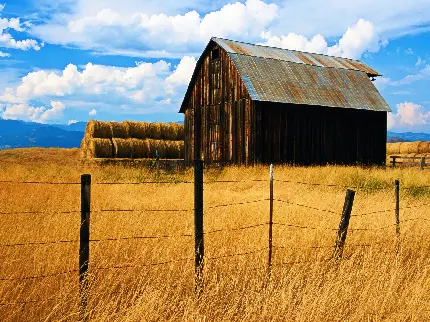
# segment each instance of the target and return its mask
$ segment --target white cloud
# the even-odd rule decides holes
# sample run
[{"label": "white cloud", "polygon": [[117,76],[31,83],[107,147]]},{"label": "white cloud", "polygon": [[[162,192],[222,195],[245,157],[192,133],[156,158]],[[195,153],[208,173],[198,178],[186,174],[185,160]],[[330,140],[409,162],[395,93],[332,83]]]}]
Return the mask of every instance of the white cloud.
[{"label": "white cloud", "polygon": [[184,56],[180,61],[180,62],[176,68],[176,69],[166,80],[167,82],[179,85],[188,85],[190,81],[191,77],[196,65],[196,59],[193,57],[188,56]]},{"label": "white cloud", "polygon": [[10,57],[10,54],[9,53],[5,53],[1,51],[0,52],[0,57],[4,58],[5,57]]},{"label": "white cloud", "polygon": [[70,125],[78,123],[78,121],[76,120],[69,120],[68,123],[68,125]]},{"label": "white cloud", "polygon": [[408,55],[414,55],[414,53],[412,49],[411,48],[407,48],[405,51],[405,54]]},{"label": "white cloud", "polygon": [[420,57],[419,56],[415,65],[417,67],[418,67],[425,64],[427,62],[421,59],[423,58]]},{"label": "white cloud", "polygon": [[51,108],[46,108],[45,106],[35,107],[30,105],[26,103],[7,105],[5,109],[2,114],[2,119],[17,119],[36,122],[41,123],[46,123],[52,121],[58,120],[62,116],[65,109],[65,105],[58,101],[51,101]]},{"label": "white cloud", "polygon": [[[0,103],[7,108],[3,112],[4,118],[17,118],[35,120],[39,122],[47,122],[61,116],[65,108],[64,104],[57,101],[65,102],[76,110],[83,110],[91,116],[102,110],[117,114],[149,113],[154,112],[177,112],[185,90],[191,77],[196,62],[194,57],[185,56],[174,68],[164,60],[152,63],[139,62],[134,66],[128,68],[100,65],[89,63],[80,69],[75,65],[69,64],[63,70],[51,71],[42,70],[31,72],[24,76],[16,86],[6,87],[0,95]],[[52,100],[50,109],[43,109],[43,105],[47,103]],[[37,102],[42,105],[42,109],[34,106],[33,102]]]},{"label": "white cloud", "polygon": [[[273,35],[302,35],[310,40],[316,34],[324,35],[325,39],[339,39],[348,27],[362,19],[372,22],[377,34],[384,39],[396,38],[400,35],[428,31],[430,12],[429,0],[404,1],[400,0],[371,0],[351,1],[325,0],[323,6],[320,0],[293,1],[281,0],[224,0],[214,1],[182,0],[164,0],[161,6],[158,0],[124,0],[120,1],[112,0],[59,0],[54,3],[50,3],[47,23],[33,25],[31,29],[33,35],[53,44],[70,45],[93,50],[98,54],[118,54],[139,57],[146,55],[153,55],[158,58],[182,55],[195,55],[200,53],[211,36],[218,36],[251,42],[260,41],[260,32],[270,30]],[[345,46],[352,46],[352,50],[357,51],[353,42],[349,41]],[[346,50],[339,55],[349,55]]]},{"label": "white cloud", "polygon": [[[30,24],[26,21],[21,24],[20,18],[13,18],[9,19],[0,17],[0,47],[14,49],[22,50],[26,51],[32,49],[38,51],[44,46],[43,42],[39,44],[36,40],[32,39],[16,40],[9,32],[10,28],[16,32],[23,32],[27,31],[25,27]],[[6,5],[1,5],[0,10],[0,16],[2,11]],[[0,56],[1,57],[7,57],[5,56]],[[8,53],[4,55],[9,55]]]},{"label": "white cloud", "polygon": [[418,81],[426,79],[430,79],[430,64],[427,64],[425,67],[420,70],[415,74],[410,74],[403,78],[398,81],[393,81],[389,84],[393,86],[398,86],[407,85],[415,82]]},{"label": "white cloud", "polygon": [[377,77],[373,83],[378,90],[382,90],[383,89],[389,85],[390,85],[391,81],[391,79],[387,77]]},{"label": "white cloud", "polygon": [[430,112],[426,112],[423,106],[410,102],[405,102],[396,105],[397,109],[397,113],[389,113],[387,123],[388,129],[395,127],[393,126],[408,128],[412,128],[415,126],[426,125],[430,125]]},{"label": "white cloud", "polygon": [[112,9],[107,6],[95,13],[82,12],[80,15],[69,17],[65,23],[54,22],[46,25],[33,26],[32,33],[50,43],[65,45],[73,45],[88,49],[92,49],[98,54],[113,52],[132,56],[138,52],[155,53],[159,57],[165,51],[166,57],[175,53],[198,53],[211,36],[239,38],[252,38],[257,39],[260,32],[274,21],[278,12],[278,6],[274,4],[268,4],[260,0],[248,0],[244,3],[238,2],[226,4],[218,10],[210,12],[202,17],[196,10],[188,11],[183,14],[169,15],[163,13],[151,14],[137,11],[127,12]]},{"label": "white cloud", "polygon": [[286,36],[272,36],[272,32],[262,32],[261,37],[266,41],[264,45],[279,47],[283,48],[331,55],[356,59],[360,58],[365,52],[369,52],[373,53],[379,51],[380,47],[386,45],[387,41],[381,39],[372,23],[363,19],[359,19],[357,23],[349,27],[337,43],[332,46],[328,46],[327,42],[321,34],[314,35],[310,40],[302,35],[298,35],[294,33],[290,33]]}]

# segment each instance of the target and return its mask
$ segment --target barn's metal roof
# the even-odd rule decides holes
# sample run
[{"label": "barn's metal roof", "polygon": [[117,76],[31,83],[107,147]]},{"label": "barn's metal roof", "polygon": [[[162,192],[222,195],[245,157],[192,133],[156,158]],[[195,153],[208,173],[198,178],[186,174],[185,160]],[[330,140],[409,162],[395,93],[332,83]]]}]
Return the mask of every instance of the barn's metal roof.
[{"label": "barn's metal roof", "polygon": [[191,93],[192,87],[205,56],[210,47],[211,42],[215,42],[228,53],[247,89],[251,98],[256,101],[266,101],[284,103],[349,108],[391,112],[391,109],[370,80],[368,76],[380,76],[380,74],[368,66],[359,61],[322,55],[244,43],[218,38],[212,38],[198,62],[179,112],[184,112],[186,108],[186,103]]},{"label": "barn's metal roof", "polygon": [[318,67],[311,65],[294,63],[289,61],[259,57],[249,56],[242,54],[229,54],[252,99],[256,101],[266,101],[284,103],[338,107],[382,111],[392,111],[388,105],[364,72],[354,70]]},{"label": "barn's metal roof", "polygon": [[215,42],[226,51],[231,54],[240,54],[264,58],[270,58],[302,64],[324,67],[328,67],[342,69],[347,69],[363,71],[370,76],[381,76],[378,72],[366,65],[360,61],[349,59],[330,56],[319,54],[309,53],[292,50],[278,48],[251,44],[213,37],[212,40]]}]

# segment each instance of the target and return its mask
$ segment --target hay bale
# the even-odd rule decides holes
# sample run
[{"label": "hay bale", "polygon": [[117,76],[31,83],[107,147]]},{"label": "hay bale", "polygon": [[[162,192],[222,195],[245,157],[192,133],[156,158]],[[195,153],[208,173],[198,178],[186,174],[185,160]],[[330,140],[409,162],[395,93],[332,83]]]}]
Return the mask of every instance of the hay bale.
[{"label": "hay bale", "polygon": [[174,159],[183,158],[184,154],[184,141],[160,140],[155,140],[149,139],[150,149],[150,158],[156,158],[156,151],[158,150],[161,159]]},{"label": "hay bale", "polygon": [[430,142],[420,142],[418,148],[418,152],[419,154],[430,153]]},{"label": "hay bale", "polygon": [[87,157],[98,158],[109,158],[113,157],[113,149],[111,139],[96,138],[92,138],[87,141],[88,148],[87,153]]},{"label": "hay bale", "polygon": [[150,145],[148,140],[136,139],[130,139],[130,143],[132,148],[132,157],[135,158],[149,158],[150,156]]},{"label": "hay bale", "polygon": [[80,159],[86,159],[88,156],[88,143],[87,145],[88,137],[86,136],[85,135],[81,142],[80,149]]},{"label": "hay bale", "polygon": [[408,149],[409,153],[413,153],[416,154],[418,153],[419,145],[422,142],[418,141],[414,141],[416,142],[408,142]]},{"label": "hay bale", "polygon": [[149,125],[148,134],[148,138],[155,140],[160,140],[162,137],[162,132],[161,134],[162,128],[162,124],[164,123],[158,122],[156,123],[150,123]]},{"label": "hay bale", "polygon": [[131,140],[127,139],[119,138],[114,138],[112,139],[113,145],[113,156],[116,158],[131,158],[132,156],[132,144]]},{"label": "hay bale", "polygon": [[168,132],[165,139],[170,140],[183,140],[184,138],[184,127],[182,124],[174,123],[170,123],[167,128],[167,132]]},{"label": "hay bale", "polygon": [[104,122],[94,120],[90,120],[87,124],[86,129],[86,134],[84,134],[90,138],[111,138],[112,136],[112,132],[109,124]]},{"label": "hay bale", "polygon": [[392,155],[399,154],[400,152],[400,146],[401,142],[396,142],[398,143],[387,143],[387,149],[386,154],[388,155]]},{"label": "hay bale", "polygon": [[115,138],[120,138],[125,139],[129,138],[129,131],[128,124],[124,122],[123,123],[117,122],[109,122],[109,125],[111,130],[112,136],[110,137]]},{"label": "hay bale", "polygon": [[141,139],[145,139],[149,138],[149,131],[150,123],[145,122],[125,121],[127,122],[124,122],[128,124],[129,132],[129,136],[132,138]]},{"label": "hay bale", "polygon": [[407,155],[409,152],[409,143],[411,142],[401,142],[400,147],[400,154],[405,155]]}]

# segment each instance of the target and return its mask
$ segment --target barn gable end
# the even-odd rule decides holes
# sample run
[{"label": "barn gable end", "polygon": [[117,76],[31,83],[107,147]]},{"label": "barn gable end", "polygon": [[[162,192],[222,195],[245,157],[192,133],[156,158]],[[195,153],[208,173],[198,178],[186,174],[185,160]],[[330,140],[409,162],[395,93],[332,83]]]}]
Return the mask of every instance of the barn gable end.
[{"label": "barn gable end", "polygon": [[359,61],[242,43],[213,37],[198,61],[180,110],[185,116],[185,148],[186,160],[202,159],[208,162],[226,162],[240,164],[249,164],[257,162],[276,162],[302,164],[316,164],[337,163],[350,164],[359,162],[368,164],[385,162],[386,115],[390,108],[369,79],[381,75],[373,69]]}]

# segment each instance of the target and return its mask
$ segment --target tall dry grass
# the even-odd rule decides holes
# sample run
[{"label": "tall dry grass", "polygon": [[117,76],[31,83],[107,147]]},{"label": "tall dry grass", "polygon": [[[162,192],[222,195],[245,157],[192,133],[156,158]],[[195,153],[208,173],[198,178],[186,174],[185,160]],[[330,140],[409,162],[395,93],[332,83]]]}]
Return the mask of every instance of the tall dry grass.
[{"label": "tall dry grass", "polygon": [[[336,214],[275,202],[274,221],[316,228],[306,229],[274,225],[274,265],[270,280],[266,275],[268,234],[266,225],[244,230],[210,233],[205,236],[206,261],[204,295],[199,299],[194,296],[193,261],[185,261],[156,266],[143,265],[193,257],[193,237],[92,242],[90,253],[91,290],[88,315],[92,321],[403,321],[427,321],[430,317],[430,264],[429,221],[411,219],[430,218],[430,207],[405,208],[430,203],[430,190],[417,188],[401,191],[401,220],[410,220],[401,224],[402,251],[399,257],[395,256],[394,211],[365,216],[352,216],[350,229],[392,226],[386,229],[349,231],[343,260],[338,263],[324,260],[330,257],[333,248],[309,248],[333,245],[337,227],[345,196],[345,188],[275,182],[275,198],[322,209],[333,210]],[[174,184],[178,180],[192,181],[192,170],[177,174],[162,173],[160,179],[173,184],[141,185],[92,185],[91,239],[100,239],[137,236],[185,235],[193,232],[193,212],[97,212],[103,209],[174,209],[189,210],[193,208],[193,184]],[[0,244],[69,240],[78,240],[80,213],[64,214],[58,212],[80,210],[80,185],[48,185],[0,183],[1,212],[39,211],[43,214],[3,214],[0,218]],[[149,169],[108,165],[102,168],[78,163],[79,150],[37,149],[0,151],[0,180],[67,182],[79,182],[81,173],[92,173],[94,182],[137,182],[157,180]],[[353,215],[394,208],[393,179],[399,179],[403,187],[429,186],[430,173],[416,169],[363,169],[355,167],[275,167],[275,179],[363,187],[356,193]],[[268,182],[216,183],[220,180],[268,179],[268,167],[259,166],[252,168],[231,168],[205,171],[205,231],[242,227],[267,222],[269,203],[264,201],[226,207],[211,208],[216,205],[264,199],[268,196]],[[79,311],[78,282],[77,272],[38,280],[0,281],[0,302],[7,305],[0,306],[0,320],[5,321],[77,321]],[[78,269],[78,242],[36,246],[0,247],[0,279],[33,276]],[[136,268],[96,270],[96,267],[134,266]],[[245,253],[259,249],[263,251],[242,256],[226,257],[232,254]]]}]

